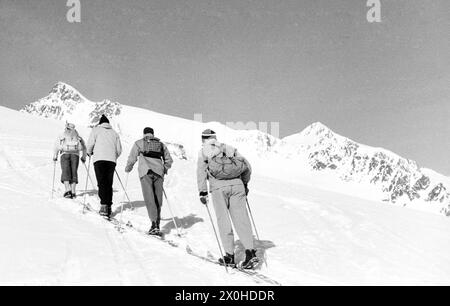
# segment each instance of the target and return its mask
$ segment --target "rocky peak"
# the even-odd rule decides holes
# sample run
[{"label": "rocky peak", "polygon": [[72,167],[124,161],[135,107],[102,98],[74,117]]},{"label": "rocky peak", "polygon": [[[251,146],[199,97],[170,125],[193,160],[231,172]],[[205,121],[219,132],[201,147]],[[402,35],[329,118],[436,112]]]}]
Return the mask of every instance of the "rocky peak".
[{"label": "rocky peak", "polygon": [[332,130],[325,125],[320,122],[315,122],[310,125],[300,132],[300,135],[305,136],[323,136],[327,137],[334,136],[334,134]]}]

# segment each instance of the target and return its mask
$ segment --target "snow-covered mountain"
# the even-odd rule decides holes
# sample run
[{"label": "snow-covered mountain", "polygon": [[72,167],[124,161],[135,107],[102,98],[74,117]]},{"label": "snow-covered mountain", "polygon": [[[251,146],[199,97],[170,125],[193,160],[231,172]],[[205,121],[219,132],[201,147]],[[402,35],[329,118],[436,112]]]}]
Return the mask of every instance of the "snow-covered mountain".
[{"label": "snow-covered mountain", "polygon": [[344,181],[360,183],[374,188],[381,192],[382,200],[407,206],[413,204],[417,201],[433,207],[441,213],[450,214],[450,183],[448,178],[433,171],[419,168],[416,162],[401,157],[385,149],[366,146],[339,135],[321,123],[314,123],[298,134],[284,138],[274,150],[287,159],[296,160],[306,163],[314,170],[328,173],[339,178]]},{"label": "snow-covered mountain", "polygon": [[[120,123],[117,119],[120,115],[123,107],[120,103],[111,101],[107,99],[99,102],[95,102],[91,101],[85,97],[77,90],[73,87],[63,82],[57,82],[46,97],[42,98],[37,101],[25,106],[20,112],[28,113],[36,116],[70,122],[83,126],[92,127],[99,123],[100,117],[104,114],[109,118],[112,125],[122,135],[122,129]],[[182,145],[168,142],[167,145],[172,154],[181,159],[186,159],[186,153]]]},{"label": "snow-covered mountain", "polygon": [[107,99],[99,102],[93,102],[84,97],[81,93],[71,86],[62,82],[57,82],[46,97],[39,99],[39,100],[24,107],[21,111],[43,117],[79,123],[90,126],[97,124],[102,114],[106,114],[110,119],[120,115],[122,107],[120,103],[111,101]]},{"label": "snow-covered mountain", "polygon": [[[102,114],[106,115],[115,129],[122,135],[137,137],[143,126],[149,125],[156,129],[158,134],[165,139],[172,139],[172,143],[167,143],[168,147],[174,149],[175,155],[187,159],[186,146],[190,147],[190,158],[195,158],[198,147],[202,124],[195,122],[152,112],[143,109],[128,106],[105,99],[100,102],[95,102],[88,99],[73,87],[63,82],[57,82],[47,96],[25,106],[20,112],[28,113],[36,116],[75,123],[78,125],[91,127],[97,124]],[[217,122],[212,122],[208,124],[221,134],[222,138],[233,143],[243,151],[253,155],[261,156],[270,151],[278,139],[267,134],[256,130],[237,132]],[[179,127],[180,123],[183,130],[172,129],[174,133],[169,132],[170,127]],[[193,150],[192,142],[198,142]]]},{"label": "snow-covered mountain", "polygon": [[[300,133],[281,139],[257,130],[237,130],[231,129],[217,122],[206,124],[220,134],[221,139],[239,148],[240,151],[257,161],[259,168],[264,168],[269,160],[276,162],[282,160],[287,171],[293,172],[307,170],[323,174],[330,178],[334,178],[342,182],[350,182],[367,188],[377,194],[377,199],[399,205],[437,212],[450,215],[450,179],[431,170],[419,168],[415,162],[401,157],[387,150],[363,145],[335,133],[324,125],[318,122],[307,127]],[[127,139],[139,136],[143,126],[151,125],[162,139],[169,141],[168,146],[174,155],[183,159],[195,158],[200,145],[199,136],[205,124],[193,121],[165,115],[138,108],[128,106],[108,100],[97,102],[90,101],[70,85],[58,81],[46,97],[24,107],[22,111],[41,117],[65,120],[86,126],[92,126],[97,123],[101,114],[106,114],[111,120],[112,125]]]}]

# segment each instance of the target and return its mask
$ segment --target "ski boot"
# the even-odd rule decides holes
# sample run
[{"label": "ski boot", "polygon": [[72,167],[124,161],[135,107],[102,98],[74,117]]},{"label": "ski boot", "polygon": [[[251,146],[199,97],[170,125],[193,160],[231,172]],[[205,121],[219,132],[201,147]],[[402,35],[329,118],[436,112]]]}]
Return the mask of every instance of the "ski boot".
[{"label": "ski boot", "polygon": [[152,225],[148,233],[149,235],[158,236],[162,236],[159,226],[159,224],[158,223],[153,221],[152,224]]},{"label": "ski boot", "polygon": [[71,199],[72,198],[72,194],[71,191],[66,191],[63,196],[64,198]]},{"label": "ski boot", "polygon": [[100,215],[106,218],[110,218],[111,214],[111,207],[107,205],[103,205],[102,203],[99,213]]},{"label": "ski boot", "polygon": [[228,254],[228,253],[222,258],[218,258],[220,259],[218,261],[220,265],[230,266],[231,267],[235,267],[235,265],[234,254]]},{"label": "ski boot", "polygon": [[246,269],[254,269],[259,262],[259,258],[256,255],[256,250],[252,249],[254,250],[247,250],[245,251],[246,255],[246,257],[244,261],[242,262],[241,267],[241,268]]}]

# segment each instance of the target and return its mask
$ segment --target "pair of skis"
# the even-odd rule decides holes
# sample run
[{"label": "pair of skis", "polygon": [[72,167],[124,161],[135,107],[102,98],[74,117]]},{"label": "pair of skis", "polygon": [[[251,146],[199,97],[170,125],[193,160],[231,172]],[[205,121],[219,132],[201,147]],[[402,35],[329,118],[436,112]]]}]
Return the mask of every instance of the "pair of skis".
[{"label": "pair of skis", "polygon": [[[171,240],[167,240],[166,241],[165,236],[162,232],[160,235],[152,235],[145,231],[133,226],[133,225],[130,221],[124,222],[122,222],[116,218],[111,216],[112,217],[105,217],[100,215],[104,220],[114,225],[115,229],[120,233],[124,233],[127,229],[132,229],[134,233],[135,232],[146,237],[150,237],[166,243],[174,247],[179,247],[179,244]],[[99,215],[97,211],[96,211],[88,204],[86,204],[86,211],[90,213],[92,213],[96,215]]]},{"label": "pair of skis", "polygon": [[[256,282],[262,284],[268,284],[277,286],[281,286],[281,284],[275,280],[265,275],[258,272],[259,271],[245,269],[237,265],[226,265],[233,270],[246,276],[252,278]],[[209,263],[214,264],[219,266],[223,266],[215,257],[208,253],[208,256],[203,256],[198,254],[194,252],[188,247],[186,247],[186,252],[190,255]]]},{"label": "pair of skis", "polygon": [[[154,235],[149,235],[148,232],[142,230],[134,226],[130,221],[122,222],[114,217],[107,217],[101,216],[103,220],[104,220],[114,225],[115,229],[120,233],[124,233],[128,229],[132,229],[133,232],[136,232],[148,238],[150,237],[159,241],[165,243],[171,247],[180,248],[180,244],[172,240],[166,239],[164,234],[160,236]],[[272,285],[281,286],[281,284],[267,276],[264,275],[254,270],[244,269],[238,265],[226,266],[232,269],[232,270],[251,278],[256,282],[260,284],[268,284]],[[224,266],[215,258],[209,252],[207,256],[203,256],[199,254],[194,252],[189,246],[186,246],[186,253],[190,255],[206,262],[220,266]],[[88,202],[85,206],[85,211],[95,215],[100,216],[96,210],[92,208]],[[84,203],[74,200],[81,205]]]}]

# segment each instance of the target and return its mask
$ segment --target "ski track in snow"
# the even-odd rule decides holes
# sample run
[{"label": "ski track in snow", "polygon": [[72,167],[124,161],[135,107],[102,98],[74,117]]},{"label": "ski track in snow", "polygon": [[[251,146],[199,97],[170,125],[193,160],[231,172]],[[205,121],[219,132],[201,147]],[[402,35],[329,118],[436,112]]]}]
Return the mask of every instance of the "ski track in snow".
[{"label": "ski track in snow", "polygon": [[[85,198],[81,195],[76,201],[61,199],[63,188],[59,181],[60,171],[59,161],[56,168],[55,199],[50,199],[53,171],[52,152],[55,123],[35,118],[43,138],[37,139],[26,135],[27,127],[13,126],[10,131],[0,127],[0,195],[4,201],[0,208],[0,231],[7,234],[0,236],[0,245],[6,245],[0,257],[0,284],[57,285],[83,284],[142,285],[265,285],[263,281],[234,272],[226,274],[223,268],[189,255],[185,252],[186,245],[200,256],[220,256],[206,209],[198,202],[195,177],[195,161],[176,160],[164,184],[171,207],[184,237],[179,239],[169,213],[168,204],[164,198],[162,227],[167,237],[180,245],[176,248],[128,229],[121,235],[111,223],[92,213],[81,214],[82,207],[77,203]],[[369,201],[267,176],[255,175],[252,181],[249,200],[262,241],[256,241],[259,256],[266,256],[269,267],[262,266],[259,272],[285,285],[388,284],[450,284],[450,242],[448,238],[450,226],[447,218]],[[131,211],[128,203],[124,203],[123,219],[142,231],[148,228],[149,222],[135,169],[129,176],[128,193],[136,209]],[[116,178],[113,210],[118,211],[124,197]],[[124,163],[132,141],[124,141],[125,147],[117,169],[124,181]],[[86,178],[86,170],[80,162],[78,191],[82,194]],[[98,198],[90,193],[85,199],[95,209],[99,208]],[[238,240],[236,258],[243,260],[243,248]],[[21,113],[16,123],[20,126]],[[93,189],[89,181],[88,191]],[[90,177],[96,182],[93,172]]]}]

